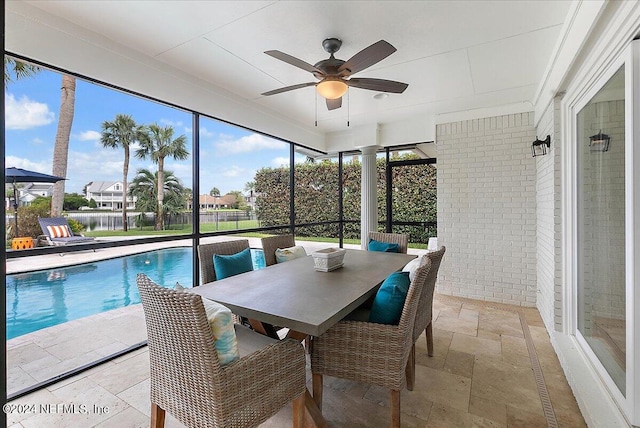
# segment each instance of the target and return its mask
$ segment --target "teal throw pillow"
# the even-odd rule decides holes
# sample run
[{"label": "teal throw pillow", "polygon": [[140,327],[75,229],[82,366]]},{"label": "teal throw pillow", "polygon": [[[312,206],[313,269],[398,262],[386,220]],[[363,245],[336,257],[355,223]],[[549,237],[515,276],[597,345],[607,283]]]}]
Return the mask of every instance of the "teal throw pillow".
[{"label": "teal throw pillow", "polygon": [[372,239],[369,240],[368,249],[369,251],[388,252],[399,253],[399,245],[394,243],[386,243]]},{"label": "teal throw pillow", "polygon": [[377,293],[373,302],[369,318],[369,322],[384,324],[398,325],[410,284],[409,276],[409,272],[394,272],[385,279]]},{"label": "teal throw pillow", "polygon": [[221,255],[215,254],[213,260],[216,277],[219,280],[232,276],[253,270],[253,264],[250,249],[246,248],[240,252],[232,255]]}]

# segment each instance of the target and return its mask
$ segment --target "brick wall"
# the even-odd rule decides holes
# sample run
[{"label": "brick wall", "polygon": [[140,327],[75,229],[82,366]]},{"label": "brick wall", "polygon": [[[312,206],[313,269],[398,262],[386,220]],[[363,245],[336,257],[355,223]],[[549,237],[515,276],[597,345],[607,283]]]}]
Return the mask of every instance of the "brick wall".
[{"label": "brick wall", "polygon": [[438,151],[438,243],[447,246],[447,253],[440,269],[438,288],[439,293],[525,306],[535,306],[536,300],[536,164],[531,155],[531,144],[536,137],[532,112],[436,125],[436,136]]},{"label": "brick wall", "polygon": [[562,331],[562,316],[561,221],[561,158],[560,139],[560,105],[561,97],[555,97],[543,114],[537,126],[537,135],[542,139],[551,136],[551,146],[547,155],[536,157],[536,200],[537,246],[536,250],[537,264],[536,274],[537,280],[537,300],[536,305],[547,328],[553,330]]}]

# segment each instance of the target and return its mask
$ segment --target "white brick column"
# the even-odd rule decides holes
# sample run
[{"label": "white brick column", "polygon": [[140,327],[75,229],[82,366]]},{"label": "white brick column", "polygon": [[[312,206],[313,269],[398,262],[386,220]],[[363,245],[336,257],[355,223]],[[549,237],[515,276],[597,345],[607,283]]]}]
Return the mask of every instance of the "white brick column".
[{"label": "white brick column", "polygon": [[[493,117],[437,124],[438,162],[437,168],[438,192],[437,198],[438,244],[447,246],[447,254],[439,270],[437,289],[438,293],[523,306],[535,306],[537,298],[536,178],[536,163],[544,161],[531,155],[531,145],[536,136],[533,111]],[[545,162],[553,158],[547,154]]]},{"label": "white brick column", "polygon": [[361,248],[366,251],[368,243],[368,233],[371,231],[377,231],[378,220],[377,199],[377,181],[376,158],[376,151],[379,146],[368,146],[360,148],[362,155],[361,188]]}]

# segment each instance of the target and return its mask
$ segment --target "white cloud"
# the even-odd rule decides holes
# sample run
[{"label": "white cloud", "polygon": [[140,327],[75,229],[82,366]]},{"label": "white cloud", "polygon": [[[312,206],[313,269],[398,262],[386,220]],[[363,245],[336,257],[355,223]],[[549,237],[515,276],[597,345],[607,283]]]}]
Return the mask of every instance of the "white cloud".
[{"label": "white cloud", "polygon": [[289,165],[290,158],[288,157],[277,157],[271,160],[272,165],[276,167],[287,166]]},{"label": "white cloud", "polygon": [[242,175],[245,173],[245,169],[235,165],[234,165],[229,168],[224,169],[221,171],[221,175],[225,177],[237,177]]},{"label": "white cloud", "polygon": [[[192,188],[192,166],[189,161],[175,162],[172,161],[165,164],[165,171],[167,170],[173,172],[175,176],[179,178],[183,186],[188,188]],[[157,165],[155,165],[151,168],[152,172],[157,170]]]},{"label": "white cloud", "polygon": [[29,129],[50,124],[54,121],[55,113],[51,112],[46,104],[31,100],[27,97],[23,96],[18,100],[15,99],[14,95],[6,93],[5,96],[5,125],[6,129],[15,130],[22,130]]},{"label": "white cloud", "polygon": [[[84,177],[83,181],[105,181],[121,179],[123,167],[123,155],[120,151],[103,148],[96,152],[88,152],[70,151],[68,156],[69,162],[68,170]],[[130,163],[129,175],[131,176],[135,167]]]},{"label": "white cloud", "polygon": [[34,144],[39,145],[44,144],[44,140],[41,139],[37,137],[32,140],[33,145]]},{"label": "white cloud", "polygon": [[47,174],[52,174],[52,164],[48,161],[34,162],[24,158],[20,158],[15,156],[7,156],[5,159],[5,163],[6,167],[14,167]]},{"label": "white cloud", "polygon": [[173,121],[166,119],[161,119],[160,118],[159,123],[167,126],[175,127],[173,128],[183,127],[183,122],[181,121]]},{"label": "white cloud", "polygon": [[93,130],[89,130],[87,131],[81,132],[77,138],[81,141],[95,141],[100,140],[101,136],[102,135],[98,132]]},{"label": "white cloud", "polygon": [[200,138],[213,138],[215,135],[215,133],[207,130],[208,129],[204,127],[200,127]]},{"label": "white cloud", "polygon": [[294,163],[297,164],[305,163],[307,160],[307,156],[297,153],[295,153],[294,156]]},{"label": "white cloud", "polygon": [[288,144],[256,133],[254,133],[237,139],[224,139],[216,144],[217,149],[223,154],[235,154],[251,152],[266,149],[284,149],[288,147]]}]

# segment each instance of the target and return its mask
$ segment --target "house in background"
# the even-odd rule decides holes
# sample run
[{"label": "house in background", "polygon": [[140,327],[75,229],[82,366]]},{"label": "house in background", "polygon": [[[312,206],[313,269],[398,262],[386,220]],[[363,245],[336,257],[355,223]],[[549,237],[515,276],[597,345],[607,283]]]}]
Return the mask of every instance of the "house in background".
[{"label": "house in background", "polygon": [[255,210],[256,201],[257,197],[257,193],[253,190],[249,190],[248,194],[243,195],[245,202],[251,209],[251,210]]},{"label": "house in background", "polygon": [[[21,187],[18,188],[18,206],[30,206],[33,201],[38,197],[50,197],[53,193],[53,183],[23,183]],[[5,206],[8,209],[13,209],[13,189],[6,189]]]},{"label": "house in background", "polygon": [[[91,199],[95,200],[98,209],[106,209],[114,211],[122,210],[123,185],[122,181],[94,181],[86,185],[86,199],[90,201]],[[135,209],[136,196],[127,195],[127,209]]]},{"label": "house in background", "polygon": [[225,209],[231,208],[236,201],[236,196],[229,194],[219,197],[212,196],[207,194],[199,195],[199,205],[201,210],[212,210],[224,208]]}]

